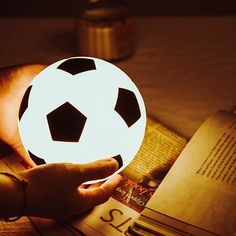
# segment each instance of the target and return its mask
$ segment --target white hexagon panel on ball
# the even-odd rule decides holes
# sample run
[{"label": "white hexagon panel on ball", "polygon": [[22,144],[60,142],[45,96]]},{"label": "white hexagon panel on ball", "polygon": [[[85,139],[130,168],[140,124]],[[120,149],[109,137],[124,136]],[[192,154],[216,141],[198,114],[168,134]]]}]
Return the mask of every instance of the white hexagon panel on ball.
[{"label": "white hexagon panel on ball", "polygon": [[82,164],[109,157],[115,158],[119,164],[119,172],[125,168],[132,160],[138,151],[142,143],[144,137],[146,122],[146,115],[144,103],[141,95],[136,86],[124,72],[112,64],[97,58],[81,57],[73,57],[56,62],[46,68],[36,76],[26,91],[22,101],[19,113],[19,130],[23,145],[36,164],[65,162]]}]

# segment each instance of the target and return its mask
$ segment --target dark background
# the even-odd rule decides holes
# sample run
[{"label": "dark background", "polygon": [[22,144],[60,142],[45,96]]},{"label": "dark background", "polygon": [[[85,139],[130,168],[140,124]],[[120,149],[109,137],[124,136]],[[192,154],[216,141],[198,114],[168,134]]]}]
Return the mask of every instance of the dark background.
[{"label": "dark background", "polygon": [[[216,16],[220,15],[224,16],[231,15],[236,15],[236,0],[163,0],[165,1],[157,0],[147,0],[143,1],[139,0],[127,0],[130,5],[131,5],[134,12],[139,15],[172,15],[176,16],[180,15],[189,16],[203,15]],[[85,0],[8,0],[6,1],[1,1],[0,10],[0,17],[12,17],[16,16],[27,17],[45,17],[71,17],[76,16],[77,13],[84,1]]]}]

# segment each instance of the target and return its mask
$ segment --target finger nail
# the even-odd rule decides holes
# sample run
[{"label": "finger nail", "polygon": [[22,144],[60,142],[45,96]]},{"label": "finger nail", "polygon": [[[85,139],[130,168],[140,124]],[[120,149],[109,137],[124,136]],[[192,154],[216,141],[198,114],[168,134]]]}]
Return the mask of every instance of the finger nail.
[{"label": "finger nail", "polygon": [[117,160],[113,158],[107,158],[105,159],[104,160],[104,161],[109,162],[111,164],[116,166],[116,169],[119,169],[119,164]]}]

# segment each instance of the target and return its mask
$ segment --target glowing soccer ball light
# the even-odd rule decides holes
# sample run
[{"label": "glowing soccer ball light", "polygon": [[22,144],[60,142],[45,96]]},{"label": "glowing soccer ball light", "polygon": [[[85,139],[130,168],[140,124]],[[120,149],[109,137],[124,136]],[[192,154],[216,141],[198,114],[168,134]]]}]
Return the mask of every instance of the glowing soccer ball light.
[{"label": "glowing soccer ball light", "polygon": [[22,141],[25,148],[36,164],[65,162],[82,164],[109,157],[115,158],[119,164],[119,168],[118,172],[122,170],[129,164],[140,148],[144,135],[146,123],[146,116],[144,103],[141,95],[136,86],[127,75],[115,66],[100,59],[84,57],[75,57],[59,61],[49,66],[37,75],[26,91],[21,104],[19,115],[19,130]]}]

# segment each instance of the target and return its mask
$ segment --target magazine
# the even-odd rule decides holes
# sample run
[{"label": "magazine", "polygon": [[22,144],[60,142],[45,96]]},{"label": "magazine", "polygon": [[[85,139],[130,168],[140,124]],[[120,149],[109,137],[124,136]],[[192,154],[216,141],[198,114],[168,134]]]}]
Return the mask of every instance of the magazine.
[{"label": "magazine", "polygon": [[220,111],[211,117],[198,129],[168,173],[134,224],[129,231],[143,235],[199,235],[203,236],[207,235],[220,235],[231,236],[236,235],[236,114],[231,112]]}]

